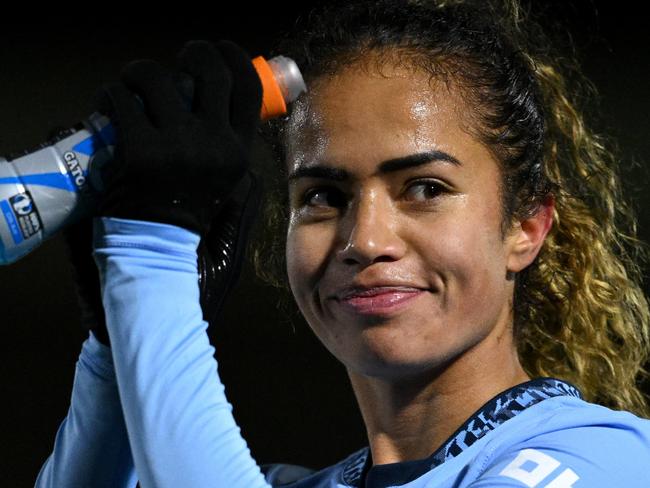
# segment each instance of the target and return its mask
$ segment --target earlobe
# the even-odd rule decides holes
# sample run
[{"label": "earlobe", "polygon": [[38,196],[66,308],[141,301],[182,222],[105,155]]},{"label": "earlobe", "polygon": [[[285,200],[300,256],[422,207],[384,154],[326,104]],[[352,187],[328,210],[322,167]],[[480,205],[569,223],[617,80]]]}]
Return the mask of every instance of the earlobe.
[{"label": "earlobe", "polygon": [[555,204],[554,197],[550,194],[541,202],[537,211],[534,215],[517,223],[516,230],[511,234],[510,239],[509,253],[507,261],[507,268],[509,272],[518,272],[524,269],[532,263],[539,252],[549,231],[552,227]]}]

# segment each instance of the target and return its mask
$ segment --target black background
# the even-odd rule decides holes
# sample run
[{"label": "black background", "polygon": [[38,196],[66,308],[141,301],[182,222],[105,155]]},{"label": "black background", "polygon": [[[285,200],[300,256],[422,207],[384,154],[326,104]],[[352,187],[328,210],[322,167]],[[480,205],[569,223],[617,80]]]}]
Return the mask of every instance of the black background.
[{"label": "black background", "polygon": [[[125,5],[91,5],[93,13],[54,10],[35,19],[32,11],[5,19],[0,34],[0,154],[5,155],[40,144],[53,126],[71,126],[92,112],[91,97],[102,83],[118,79],[120,68],[131,59],[151,57],[171,65],[178,50],[187,39],[232,39],[254,56],[266,54],[273,39],[314,3],[304,3],[298,9],[275,5],[257,7],[244,3],[228,6],[228,15],[218,13],[223,7],[215,3],[208,9],[187,3],[136,15]],[[260,284],[247,265],[237,292],[227,307],[221,328],[210,332],[216,347],[220,373],[242,432],[258,462],[288,462],[318,468],[332,463],[365,444],[365,432],[344,370],[316,340],[300,317],[291,322],[277,308],[277,292]],[[0,486],[32,486],[42,464],[51,451],[56,431],[67,411],[76,361],[84,335],[78,324],[78,310],[62,242],[57,236],[14,265],[0,268],[1,339],[2,435],[0,458]],[[617,139],[627,167],[634,159],[643,165],[626,173],[626,182],[639,210],[641,237],[647,241],[650,228],[647,191],[648,185],[644,162],[650,160],[649,42],[643,13],[630,8],[622,9],[608,1],[538,2],[556,13],[556,19],[565,22],[576,41],[584,68],[599,90],[602,116],[597,127]],[[260,143],[255,165],[271,167],[267,148]]]}]

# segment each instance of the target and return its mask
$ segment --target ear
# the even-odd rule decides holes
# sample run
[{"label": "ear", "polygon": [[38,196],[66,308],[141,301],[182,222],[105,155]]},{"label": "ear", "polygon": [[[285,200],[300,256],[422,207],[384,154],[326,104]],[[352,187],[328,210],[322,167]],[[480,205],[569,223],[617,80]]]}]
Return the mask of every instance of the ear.
[{"label": "ear", "polygon": [[507,249],[507,271],[517,273],[524,269],[532,263],[537,255],[552,225],[555,206],[554,196],[549,195],[543,201],[534,215],[524,220],[518,221],[513,227],[507,239],[508,244]]}]

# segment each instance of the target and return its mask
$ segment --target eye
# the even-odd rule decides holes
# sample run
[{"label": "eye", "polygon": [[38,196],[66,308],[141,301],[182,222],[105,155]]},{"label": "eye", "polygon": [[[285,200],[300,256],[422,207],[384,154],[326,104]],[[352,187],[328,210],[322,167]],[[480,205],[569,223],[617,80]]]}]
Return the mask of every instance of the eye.
[{"label": "eye", "polygon": [[302,200],[302,204],[312,207],[338,207],[345,206],[346,202],[345,195],[338,189],[331,187],[315,187],[307,190],[303,195]]},{"label": "eye", "polygon": [[441,184],[434,180],[419,180],[409,187],[406,192],[407,195],[411,195],[413,200],[422,201],[434,200],[442,194],[446,192],[446,188]]}]

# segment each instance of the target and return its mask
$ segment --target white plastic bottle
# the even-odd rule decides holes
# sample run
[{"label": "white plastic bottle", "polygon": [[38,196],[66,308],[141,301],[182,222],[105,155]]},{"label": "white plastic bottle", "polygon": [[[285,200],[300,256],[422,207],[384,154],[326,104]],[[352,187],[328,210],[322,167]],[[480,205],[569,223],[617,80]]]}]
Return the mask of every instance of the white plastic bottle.
[{"label": "white plastic bottle", "polygon": [[[111,162],[115,143],[115,135],[109,119],[101,114],[95,113],[73,128],[60,132],[55,138],[20,156],[9,160],[0,157],[0,265],[11,264],[30,252],[65,226],[91,214],[103,189],[100,176],[102,166]],[[263,88],[263,99],[260,116],[264,120],[286,113],[286,104],[295,100],[306,88],[299,70],[294,61],[281,55],[267,61],[260,56],[252,60],[260,77]]]}]

